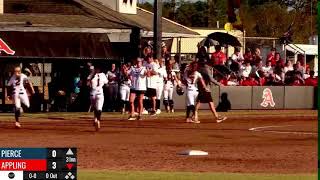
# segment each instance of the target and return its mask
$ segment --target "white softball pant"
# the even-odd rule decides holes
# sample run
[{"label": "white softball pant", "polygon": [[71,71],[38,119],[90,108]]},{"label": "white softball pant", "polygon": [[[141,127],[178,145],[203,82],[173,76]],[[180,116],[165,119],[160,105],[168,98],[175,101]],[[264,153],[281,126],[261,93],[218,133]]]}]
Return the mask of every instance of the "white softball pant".
[{"label": "white softball pant", "polygon": [[199,92],[196,90],[187,90],[186,95],[186,105],[189,106],[194,106],[198,96]]},{"label": "white softball pant", "polygon": [[99,94],[91,94],[90,98],[92,107],[96,108],[95,109],[95,110],[99,111],[103,111],[102,110],[104,102],[104,97],[103,93]]},{"label": "white softball pant", "polygon": [[173,94],[174,90],[173,86],[167,85],[165,85],[163,93],[164,95],[164,100],[173,100]]},{"label": "white softball pant", "polygon": [[164,87],[163,83],[158,83],[156,90],[156,99],[159,100],[161,99],[163,92]]},{"label": "white softball pant", "polygon": [[129,101],[130,93],[130,87],[129,86],[121,85],[120,88],[120,97],[122,101]]},{"label": "white softball pant", "polygon": [[30,106],[30,104],[28,96],[26,92],[25,93],[21,93],[13,95],[13,99],[15,106],[16,109],[20,109],[21,107],[21,103],[25,105],[25,106],[29,108]]}]

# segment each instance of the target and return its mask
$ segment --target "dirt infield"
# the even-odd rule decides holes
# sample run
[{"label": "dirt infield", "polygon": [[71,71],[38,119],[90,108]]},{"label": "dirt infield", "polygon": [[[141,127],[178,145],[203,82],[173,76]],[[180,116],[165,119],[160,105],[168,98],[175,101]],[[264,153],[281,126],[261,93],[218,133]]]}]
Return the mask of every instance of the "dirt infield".
[{"label": "dirt infield", "polygon": [[[317,143],[318,139],[317,128],[317,111],[252,111],[248,112],[231,112],[226,114],[230,119],[220,124],[214,123],[210,118],[212,114],[205,112],[200,112],[202,124],[184,124],[183,113],[177,113],[173,116],[163,115],[155,117],[146,117],[140,122],[129,122],[124,120],[126,116],[114,114],[104,114],[101,132],[94,132],[93,123],[90,119],[91,115],[80,113],[67,113],[61,114],[57,113],[45,114],[26,114],[22,119],[23,129],[18,130],[14,129],[12,115],[6,114],[0,114],[0,146],[5,147],[66,147],[73,146],[78,148],[78,157],[79,161],[78,168],[82,169],[133,170],[168,171],[213,172],[269,173],[317,173]],[[209,156],[203,157],[190,157],[177,155],[177,153],[188,149],[203,150],[209,152]],[[249,128],[264,127],[257,131],[249,131]]]}]

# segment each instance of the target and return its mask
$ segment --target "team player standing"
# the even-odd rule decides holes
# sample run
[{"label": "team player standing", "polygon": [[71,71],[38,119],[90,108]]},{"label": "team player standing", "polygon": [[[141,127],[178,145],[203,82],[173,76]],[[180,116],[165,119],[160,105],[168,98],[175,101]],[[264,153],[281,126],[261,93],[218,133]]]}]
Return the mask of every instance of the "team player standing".
[{"label": "team player standing", "polygon": [[[174,113],[174,108],[173,95],[175,86],[184,86],[186,91],[186,122],[191,123],[201,123],[198,119],[198,110],[201,103],[208,103],[218,123],[224,121],[227,117],[221,117],[216,113],[208,85],[209,84],[198,71],[198,62],[192,62],[184,72],[181,81],[180,81],[175,73],[170,66],[166,68],[163,61],[153,60],[152,56],[147,56],[145,61],[141,58],[137,58],[131,68],[126,65],[122,65],[119,80],[119,85],[122,113],[125,113],[127,109],[130,114],[128,120],[142,120],[142,115],[144,108],[143,99],[148,96],[150,115],[160,114],[160,100],[163,94],[163,102],[165,109],[168,113]],[[104,96],[103,87],[109,82],[106,74],[102,73],[100,67],[95,66],[93,71],[87,79],[87,85],[91,87],[90,96],[91,104],[94,114],[94,125],[97,131],[100,128],[102,110],[104,103]],[[21,103],[28,107],[30,106],[29,100],[25,86],[28,85],[32,95],[34,92],[33,88],[26,75],[22,74],[20,66],[14,69],[14,74],[9,81],[8,85],[12,87],[12,98],[15,105],[15,111],[16,127],[21,128],[19,118],[22,110]]]}]

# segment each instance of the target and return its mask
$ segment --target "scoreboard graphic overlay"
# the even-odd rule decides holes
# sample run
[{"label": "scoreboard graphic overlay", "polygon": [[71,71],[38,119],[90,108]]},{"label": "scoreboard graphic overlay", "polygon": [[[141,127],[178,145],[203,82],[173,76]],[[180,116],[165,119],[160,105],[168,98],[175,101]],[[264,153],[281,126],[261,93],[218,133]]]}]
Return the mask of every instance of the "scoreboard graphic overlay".
[{"label": "scoreboard graphic overlay", "polygon": [[77,180],[77,148],[0,148],[0,180]]}]

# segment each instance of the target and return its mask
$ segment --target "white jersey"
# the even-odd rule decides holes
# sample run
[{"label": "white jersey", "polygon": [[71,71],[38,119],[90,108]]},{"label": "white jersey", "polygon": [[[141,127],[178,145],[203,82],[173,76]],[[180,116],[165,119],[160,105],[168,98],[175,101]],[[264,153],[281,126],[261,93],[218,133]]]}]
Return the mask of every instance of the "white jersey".
[{"label": "white jersey", "polygon": [[188,74],[187,70],[186,72],[185,70],[184,77],[184,78],[187,84],[186,83],[187,87],[187,90],[194,91],[194,90],[198,90],[198,85],[197,85],[199,80],[203,77],[202,76],[198,71],[195,71],[193,74],[189,75]]},{"label": "white jersey", "polygon": [[129,73],[131,77],[131,81],[132,87],[131,87],[133,90],[146,91],[147,87],[146,86],[146,72],[147,72],[146,68],[142,66],[143,67],[138,68],[133,66],[130,70]]},{"label": "white jersey", "polygon": [[166,85],[169,87],[173,87],[174,85],[174,83],[176,79],[176,73],[173,71],[172,71],[167,74],[167,78]]},{"label": "white jersey", "polygon": [[91,95],[103,94],[103,86],[108,83],[108,80],[105,74],[103,73],[98,73],[96,74],[95,74],[88,78],[89,80],[90,78],[91,86]]},{"label": "white jersey", "polygon": [[13,75],[10,79],[8,83],[8,86],[12,86],[13,88],[13,94],[22,94],[26,93],[26,88],[25,90],[24,84],[27,80],[28,82],[28,78],[25,74],[21,74],[20,77],[18,77],[15,75]]},{"label": "white jersey", "polygon": [[167,74],[166,67],[164,66],[160,67],[160,65],[157,71],[157,75],[158,73],[157,78],[157,86],[163,86],[164,82],[164,78],[167,78]]},{"label": "white jersey", "polygon": [[[153,75],[149,77],[147,77],[147,88],[149,88],[156,89],[157,87],[158,78],[157,75]],[[157,72],[157,71],[159,67],[159,65],[154,62],[150,62],[152,63],[145,63],[144,65],[146,69],[147,70]]]}]

